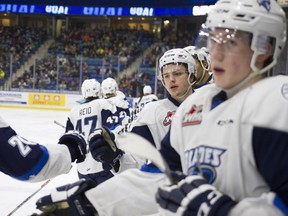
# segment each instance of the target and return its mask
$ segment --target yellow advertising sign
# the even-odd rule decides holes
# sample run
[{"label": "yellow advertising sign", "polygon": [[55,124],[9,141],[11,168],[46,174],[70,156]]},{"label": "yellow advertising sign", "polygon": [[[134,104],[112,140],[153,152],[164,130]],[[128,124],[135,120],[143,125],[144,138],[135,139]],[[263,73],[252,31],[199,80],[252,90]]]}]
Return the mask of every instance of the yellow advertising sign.
[{"label": "yellow advertising sign", "polygon": [[65,106],[66,100],[66,96],[61,94],[52,94],[34,93],[30,93],[28,99],[28,104],[31,105],[36,105],[53,106]]}]

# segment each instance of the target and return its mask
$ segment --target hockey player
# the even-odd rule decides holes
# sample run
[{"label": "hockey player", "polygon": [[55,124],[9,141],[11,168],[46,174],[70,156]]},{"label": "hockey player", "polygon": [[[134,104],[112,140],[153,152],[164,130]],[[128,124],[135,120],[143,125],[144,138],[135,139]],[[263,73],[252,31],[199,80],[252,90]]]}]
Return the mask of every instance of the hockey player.
[{"label": "hockey player", "polygon": [[183,48],[187,51],[192,55],[196,62],[196,68],[197,72],[196,77],[197,75],[197,81],[195,84],[195,89],[199,88],[207,84],[212,83],[213,79],[212,76],[213,75],[209,73],[211,69],[211,66],[210,55],[202,49],[198,49],[194,46],[190,46]]},{"label": "hockey player", "polygon": [[164,139],[161,151],[165,157],[168,152],[167,162],[171,165],[172,158],[170,152],[163,147],[171,145],[180,155],[183,172],[189,176],[185,178],[176,185],[160,187],[156,197],[161,215],[173,216],[196,215],[219,216],[248,216],[252,215],[271,216],[279,216],[288,215],[288,120],[288,76],[267,77],[266,75],[275,64],[286,43],[286,19],[285,14],[275,0],[262,1],[256,0],[219,0],[208,15],[206,24],[209,30],[208,43],[215,85],[209,85],[202,88],[197,91],[183,103],[174,116],[169,137]]},{"label": "hockey player", "polygon": [[[101,127],[105,127],[110,130],[114,130],[117,126],[121,125],[121,115],[123,115],[123,119],[127,114],[129,116],[128,103],[118,103],[116,106],[116,102],[112,102],[108,99],[100,99],[101,95],[101,87],[99,82],[94,79],[88,79],[83,82],[81,88],[82,94],[85,100],[82,104],[72,109],[66,123],[66,131],[72,130],[76,130],[83,134],[87,140],[91,132],[95,129]],[[88,152],[84,161],[80,163],[77,163],[77,167],[79,178],[86,178],[94,180],[98,184],[114,176],[110,171],[112,163],[103,164],[94,160],[90,152]]]},{"label": "hockey player", "polygon": [[[153,166],[144,165],[141,169],[131,169],[135,164],[140,163],[139,160],[135,160],[128,154],[124,154],[120,160],[119,174],[117,175],[88,192],[89,202],[83,194],[83,187],[86,191],[86,182],[81,181],[73,185],[69,185],[62,191],[57,191],[52,195],[54,199],[51,202],[50,196],[44,198],[38,201],[38,209],[50,202],[60,203],[62,195],[67,194],[70,189],[78,191],[67,201],[71,202],[70,207],[76,212],[75,207],[72,203],[80,197],[79,191],[82,191],[82,195],[84,200],[81,204],[86,211],[93,211],[86,204],[92,203],[99,215],[111,215],[115,216],[132,215],[140,215],[149,214],[157,212],[157,207],[154,198],[154,196],[159,184],[168,179],[157,169]],[[168,98],[153,102],[147,104],[139,114],[138,118],[132,124],[132,132],[136,133],[147,139],[159,149],[161,140],[167,132],[170,126],[173,115],[178,107],[188,96],[192,94],[192,86],[197,80],[195,79],[196,67],[193,57],[183,49],[178,48],[170,50],[164,53],[159,62],[160,68],[158,76],[167,90],[169,94]],[[96,142],[90,141],[90,150],[96,153],[95,158],[102,152],[97,152],[97,146],[108,146],[102,139],[94,139]],[[134,204],[141,203],[141,206]],[[106,194],[114,194],[109,196]]]},{"label": "hockey player", "polygon": [[139,112],[143,109],[145,105],[153,101],[157,101],[158,99],[158,97],[154,94],[152,94],[152,89],[150,85],[145,85],[143,88],[143,96],[142,96],[139,98],[138,98],[133,107],[133,111],[132,115],[133,119],[131,120],[135,120],[136,119]]},{"label": "hockey player", "polygon": [[109,101],[109,103],[111,103],[116,106],[117,110],[118,111],[114,114],[108,119],[107,118],[107,123],[112,121],[115,126],[114,128],[110,127],[109,128],[110,130],[114,130],[114,134],[120,133],[121,130],[124,126],[124,124],[127,124],[130,116],[129,103],[126,98],[125,94],[123,92],[119,91],[118,85],[115,79],[109,77],[105,79],[104,79],[101,84],[101,89],[103,97]]},{"label": "hockey player", "polygon": [[84,160],[86,151],[86,142],[83,136],[81,136],[77,131],[70,131],[61,136],[59,140],[59,145],[50,145],[46,144],[44,145],[30,141],[22,137],[13,130],[0,116],[0,135],[1,139],[0,164],[0,171],[18,180],[30,182],[37,182],[54,177],[61,174],[68,173],[71,168],[71,162]]},{"label": "hockey player", "polygon": [[104,79],[101,84],[101,89],[103,98],[107,99],[110,98],[114,98],[116,96],[122,99],[125,99],[126,97],[124,93],[120,91],[119,90],[118,85],[115,79],[109,77],[105,79]]}]

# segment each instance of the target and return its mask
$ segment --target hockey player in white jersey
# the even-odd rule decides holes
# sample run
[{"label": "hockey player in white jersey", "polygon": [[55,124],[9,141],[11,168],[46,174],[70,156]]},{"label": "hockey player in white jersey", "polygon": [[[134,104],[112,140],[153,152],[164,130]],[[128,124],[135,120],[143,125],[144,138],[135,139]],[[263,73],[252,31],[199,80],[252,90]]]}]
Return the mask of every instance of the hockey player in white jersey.
[{"label": "hockey player in white jersey", "polygon": [[[119,114],[124,116],[129,115],[128,102],[123,109],[123,103],[122,106],[123,110],[118,109],[114,102],[112,103],[106,99],[100,99],[101,95],[101,87],[99,82],[94,79],[88,79],[83,82],[81,88],[82,94],[85,100],[85,102],[72,109],[67,120],[66,127],[66,131],[72,130],[76,130],[83,134],[87,140],[92,131],[97,128],[101,127],[105,127],[110,130],[114,130],[121,122],[119,119]],[[92,157],[91,152],[88,152],[86,156],[85,161],[77,163],[77,167],[79,178],[87,178],[92,180],[99,184],[108,179],[114,176],[110,171],[110,166],[114,164],[103,164],[94,160]]]},{"label": "hockey player in white jersey", "polygon": [[[89,198],[90,202],[84,197],[87,204],[92,203],[99,215],[123,216],[124,215],[145,215],[157,212],[157,206],[154,199],[154,196],[159,184],[167,181],[166,177],[153,165],[146,165],[142,166],[141,170],[131,168],[130,164],[133,164],[133,158],[128,154],[124,154],[120,160],[120,165],[119,174],[86,193]],[[192,94],[192,86],[197,80],[195,79],[196,69],[195,61],[191,55],[183,49],[178,48],[170,50],[164,53],[160,60],[159,78],[167,90],[169,94],[168,98],[146,104],[138,117],[133,124],[132,132],[136,133],[148,140],[160,149],[160,142],[167,132],[170,126],[173,115],[178,107],[188,96]],[[80,190],[85,186],[85,182],[80,182],[76,185],[67,186],[65,193],[71,188],[79,188]],[[47,197],[38,202],[38,207],[45,206]],[[57,204],[59,193],[53,201]],[[83,208],[88,207],[82,201]],[[111,197],[106,195],[111,193]],[[134,160],[134,163],[139,162]],[[56,194],[60,191],[55,191]],[[69,200],[74,200],[74,197]]]},{"label": "hockey player in white jersey", "polygon": [[109,102],[116,106],[117,110],[117,112],[109,117],[106,122],[113,122],[115,126],[114,128],[109,127],[109,129],[114,131],[115,135],[121,132],[124,127],[125,124],[127,124],[130,117],[129,103],[124,93],[120,91],[119,90],[118,85],[115,79],[109,77],[105,79],[104,79],[101,84],[101,89],[103,98],[107,99]]},{"label": "hockey player in white jersey", "polygon": [[176,185],[159,187],[156,198],[161,215],[172,216],[196,215],[217,216],[259,216],[279,216],[288,215],[288,120],[288,76],[267,77],[267,73],[276,63],[278,58],[286,43],[286,19],[285,14],[275,0],[219,0],[208,15],[206,24],[209,30],[208,45],[215,84],[208,85],[200,89],[182,103],[175,115],[171,126],[170,135],[163,140],[161,152],[165,156],[170,155],[166,159],[169,165],[173,159],[170,153],[165,147],[173,147],[181,157],[181,163],[183,171],[188,176]]},{"label": "hockey player in white jersey", "polygon": [[72,166],[70,164],[76,160],[83,161],[85,157],[86,149],[86,142],[83,136],[75,131],[70,131],[61,136],[59,140],[60,145],[50,144],[41,144],[25,139],[14,131],[0,116],[0,133],[1,141],[0,143],[1,147],[0,156],[0,171],[18,180],[30,182],[37,182],[54,177],[61,174],[68,173]]},{"label": "hockey player in white jersey", "polygon": [[213,78],[212,74],[209,73],[211,69],[211,67],[210,54],[206,52],[202,49],[198,49],[197,47],[193,46],[188,46],[184,48],[187,51],[192,55],[196,62],[197,77],[197,81],[195,84],[195,89],[199,88],[207,84],[212,83],[213,79]]},{"label": "hockey player in white jersey", "polygon": [[132,121],[136,119],[139,112],[143,109],[145,105],[151,102],[159,100],[158,99],[158,97],[154,94],[152,93],[152,89],[150,85],[145,85],[143,88],[143,92],[141,97],[136,99],[134,104],[133,106]]}]

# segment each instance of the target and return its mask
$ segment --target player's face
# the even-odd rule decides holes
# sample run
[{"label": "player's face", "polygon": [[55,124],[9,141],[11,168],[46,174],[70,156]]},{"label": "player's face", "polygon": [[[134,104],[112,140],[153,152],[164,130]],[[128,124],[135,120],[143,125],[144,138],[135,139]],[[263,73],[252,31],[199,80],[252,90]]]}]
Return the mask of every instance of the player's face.
[{"label": "player's face", "polygon": [[199,60],[195,60],[196,64],[196,68],[197,74],[196,72],[197,80],[199,80],[201,78],[203,73],[205,73],[205,71],[203,69],[201,64]]},{"label": "player's face", "polygon": [[170,64],[163,67],[162,75],[164,84],[166,89],[173,98],[180,102],[182,102],[185,98],[191,94],[189,92],[186,97],[185,93],[186,94],[187,93],[187,89],[189,88],[188,78],[188,74],[187,70],[183,65],[179,64]]},{"label": "player's face", "polygon": [[252,56],[253,52],[250,48],[250,43],[249,34],[245,32],[236,32],[232,30],[218,28],[211,32],[210,31],[209,40],[210,46],[211,64],[215,83],[219,87],[225,89],[229,89],[233,87],[239,83],[249,75],[250,71],[250,63]]}]

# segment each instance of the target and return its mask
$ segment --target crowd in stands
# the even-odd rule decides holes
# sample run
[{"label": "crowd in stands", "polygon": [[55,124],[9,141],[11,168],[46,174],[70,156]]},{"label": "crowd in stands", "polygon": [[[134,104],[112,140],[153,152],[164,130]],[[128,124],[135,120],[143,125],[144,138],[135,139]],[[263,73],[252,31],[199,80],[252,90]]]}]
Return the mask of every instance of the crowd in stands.
[{"label": "crowd in stands", "polygon": [[[161,39],[157,38],[153,33],[144,30],[128,29],[118,29],[114,30],[103,27],[88,28],[83,26],[69,29],[69,31],[63,30],[61,34],[49,48],[49,55],[42,59],[38,59],[35,66],[32,66],[13,82],[12,87],[18,89],[30,89],[32,88],[39,89],[65,91],[79,91],[79,84],[82,80],[94,78],[100,82],[107,77],[112,77],[119,81],[119,88],[128,96],[135,97],[140,95],[140,86],[151,85],[155,90],[155,77],[157,74],[156,63],[158,59],[166,50],[177,47],[184,47],[192,44],[194,40],[194,35],[190,32],[177,32],[167,29],[162,32]],[[45,32],[35,29],[16,27],[0,27],[1,31],[10,32],[5,34],[0,34],[4,41],[8,41],[9,46],[2,44],[0,47],[1,51],[15,54],[15,59],[18,59],[17,54],[22,56],[17,67],[19,68],[22,62],[26,60],[40,45],[46,38]],[[126,74],[119,80],[117,79],[122,70],[126,68],[138,57],[142,54],[144,50],[155,42],[161,42],[148,55],[142,56],[142,62],[137,70]],[[8,65],[9,61],[6,57],[8,55],[2,55],[0,68],[4,71],[9,71]],[[162,98],[165,93],[164,89],[158,80],[157,87],[157,97]],[[15,43],[15,36],[19,36],[20,33],[23,38],[20,43]],[[18,45],[22,46],[21,50]]]},{"label": "crowd in stands", "polygon": [[[0,68],[5,74],[4,76],[6,80],[10,76],[9,70],[10,72],[10,63],[12,60],[12,64],[11,64],[13,71],[19,69],[22,64],[27,61],[30,56],[35,53],[35,52],[44,41],[47,40],[47,34],[44,30],[36,28],[16,26],[9,27],[5,26],[0,26]],[[3,83],[4,79],[0,79],[1,80]]]}]

